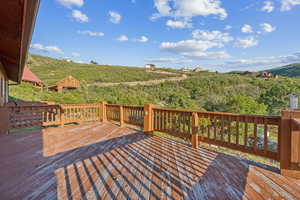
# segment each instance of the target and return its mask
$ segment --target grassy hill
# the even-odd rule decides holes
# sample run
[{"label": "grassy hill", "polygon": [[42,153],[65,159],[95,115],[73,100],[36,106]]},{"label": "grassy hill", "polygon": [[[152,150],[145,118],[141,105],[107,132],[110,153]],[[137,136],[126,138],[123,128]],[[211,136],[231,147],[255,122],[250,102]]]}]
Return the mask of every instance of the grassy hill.
[{"label": "grassy hill", "polygon": [[288,65],[281,67],[275,68],[267,70],[266,71],[271,73],[274,74],[283,76],[292,77],[300,77],[300,63],[296,63]]},{"label": "grassy hill", "polygon": [[[151,103],[160,106],[172,108],[197,109],[212,111],[217,111],[254,114],[280,114],[280,111],[288,106],[288,95],[291,93],[300,93],[300,83],[299,79],[280,76],[278,79],[265,80],[254,76],[248,76],[236,74],[221,74],[202,72],[191,73],[187,79],[177,82],[166,82],[156,85],[144,86],[140,85],[132,86],[123,85],[107,87],[91,86],[87,84],[83,84],[81,89],[62,93],[58,93],[50,91],[46,91],[41,92],[27,83],[15,86],[10,86],[10,99],[20,99],[28,101],[53,101],[61,104],[82,103],[96,103],[105,100],[111,103],[134,105],[142,105],[147,103]],[[162,74],[148,73],[142,68],[120,67],[78,64],[35,55],[32,55],[29,60],[29,65],[33,72],[49,83],[54,82],[70,74],[82,81],[83,80],[89,83],[100,81],[106,82],[147,80],[161,78],[169,75]],[[177,70],[169,70],[173,72]]]},{"label": "grassy hill", "polygon": [[82,82],[87,84],[91,83],[100,82],[119,82],[140,81],[156,79],[165,78],[173,75],[165,74],[149,73],[143,68],[139,67],[135,67],[113,66],[103,65],[83,64],[72,62],[68,62],[62,59],[55,59],[48,57],[37,55],[31,54],[28,58],[27,64],[32,72],[39,76],[45,82],[50,85],[55,83],[60,80],[61,80],[67,76],[71,75]]}]

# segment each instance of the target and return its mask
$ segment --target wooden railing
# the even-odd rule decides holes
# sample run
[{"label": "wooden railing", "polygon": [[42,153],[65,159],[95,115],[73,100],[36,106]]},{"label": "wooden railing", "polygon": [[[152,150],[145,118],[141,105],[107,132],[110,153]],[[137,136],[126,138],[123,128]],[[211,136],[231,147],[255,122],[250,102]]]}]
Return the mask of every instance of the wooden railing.
[{"label": "wooden railing", "polygon": [[144,125],[144,107],[142,106],[123,106],[124,119],[124,123],[141,127],[145,126]]},{"label": "wooden railing", "polygon": [[191,140],[192,130],[192,112],[191,112],[184,110],[166,109],[162,109],[154,108],[153,111],[153,125],[154,131],[157,131],[167,133],[173,136],[188,140],[189,141]]},{"label": "wooden railing", "polygon": [[109,104],[102,102],[98,104],[72,105],[41,105],[9,106],[1,111],[0,113],[7,113],[8,125],[8,129],[15,129],[39,126],[58,125],[62,127],[67,123],[86,121],[99,121],[106,122],[107,120],[117,122],[122,126],[128,124],[143,127],[145,133],[149,133],[156,131],[166,133],[176,137],[179,137],[191,143],[193,147],[197,148],[200,143],[205,143],[240,151],[279,161],[280,165],[281,173],[293,177],[300,178],[300,111],[283,111],[281,116],[245,115],[226,113],[191,110],[180,110],[160,108],[155,108],[150,104],[143,106],[133,106]]},{"label": "wooden railing", "polygon": [[269,116],[253,115],[242,115],[226,113],[200,112],[197,112],[198,124],[197,134],[199,135],[198,140],[206,143],[224,147],[269,158],[275,160],[279,160],[279,152],[278,150],[280,131],[281,116],[277,116],[273,117]]},{"label": "wooden railing", "polygon": [[181,110],[169,109],[153,108],[153,130],[166,133],[192,142],[193,134],[195,135],[194,139],[199,141],[194,141],[197,147],[197,142],[203,142],[232,149],[265,157],[276,160],[279,160],[279,151],[278,151],[281,117],[277,116],[245,115],[226,113]]},{"label": "wooden railing", "polygon": [[10,130],[13,129],[17,129],[35,127],[45,126],[52,125],[60,124],[60,110],[59,106],[55,105],[37,105],[31,106],[27,105],[29,106],[9,106],[8,109],[8,116],[9,122],[8,127]]},{"label": "wooden railing", "polygon": [[69,123],[85,121],[100,121],[101,112],[101,108],[100,104],[83,104],[79,105],[61,105],[61,108],[63,112],[63,122],[61,123]]},{"label": "wooden railing", "polygon": [[120,110],[121,106],[119,105],[111,104],[107,104],[106,106],[106,110],[107,120],[115,121],[116,122],[120,122],[121,117],[120,112]]},{"label": "wooden railing", "polygon": [[106,104],[106,116],[107,120],[117,122],[119,122],[122,127],[125,124],[132,125],[140,127],[143,127],[144,125],[144,107],[142,106],[130,106],[124,105],[110,104]]}]

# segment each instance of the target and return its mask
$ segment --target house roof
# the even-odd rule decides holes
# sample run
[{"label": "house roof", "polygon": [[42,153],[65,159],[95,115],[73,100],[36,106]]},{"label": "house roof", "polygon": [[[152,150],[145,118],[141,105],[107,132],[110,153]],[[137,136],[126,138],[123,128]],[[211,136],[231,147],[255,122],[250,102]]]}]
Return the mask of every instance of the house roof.
[{"label": "house roof", "polygon": [[39,0],[2,0],[0,8],[0,61],[2,64],[9,79],[16,82],[20,82],[22,77],[22,73],[24,68],[27,54],[31,39],[32,34],[39,5]]},{"label": "house roof", "polygon": [[23,72],[22,81],[27,81],[36,83],[40,83],[43,81],[41,80],[33,73],[33,71],[32,73],[28,67],[25,67]]}]

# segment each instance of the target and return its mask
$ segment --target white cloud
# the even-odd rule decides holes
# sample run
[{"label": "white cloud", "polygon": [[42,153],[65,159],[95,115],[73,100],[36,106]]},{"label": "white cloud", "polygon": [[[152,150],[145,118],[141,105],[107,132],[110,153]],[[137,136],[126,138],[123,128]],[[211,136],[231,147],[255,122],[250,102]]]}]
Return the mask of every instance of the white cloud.
[{"label": "white cloud", "polygon": [[179,64],[183,64],[192,63],[193,61],[191,60],[179,58],[173,58],[165,57],[162,57],[158,58],[146,58],[145,60],[146,62],[155,63],[164,63]]},{"label": "white cloud", "polygon": [[300,5],[300,0],[281,0],[281,11],[288,11],[292,9],[292,7],[299,5]]},{"label": "white cloud", "polygon": [[33,44],[31,44],[30,47],[31,49],[41,51],[47,52],[49,53],[64,54],[62,50],[59,47],[55,46],[45,46],[41,44],[37,43]]},{"label": "white cloud", "polygon": [[110,22],[114,23],[115,24],[119,24],[121,20],[122,16],[118,13],[113,11],[109,11],[110,18]]},{"label": "white cloud", "polygon": [[122,35],[118,37],[117,40],[120,41],[128,41],[128,37],[126,35]]},{"label": "white cloud", "polygon": [[78,31],[78,34],[87,35],[93,37],[99,37],[104,36],[104,33],[100,32],[98,32],[87,30],[83,30],[85,31]]},{"label": "white cloud", "polygon": [[181,53],[179,54],[186,52],[191,52],[198,51],[202,52],[214,47],[223,47],[218,43],[210,41],[194,40],[182,40],[184,41],[174,42],[176,43],[170,42],[165,42],[161,43],[160,48],[165,51],[176,53]]},{"label": "white cloud", "polygon": [[142,36],[138,39],[133,40],[137,42],[143,43],[147,42],[149,40],[146,36]]},{"label": "white cloud", "polygon": [[221,1],[219,0],[154,0],[154,5],[158,12],[152,15],[151,19],[156,19],[160,17],[165,17],[167,16],[176,18],[180,17],[185,18],[191,18],[197,16],[206,16],[213,15],[217,16],[221,19],[225,19],[227,17],[227,13],[225,9],[221,7]]},{"label": "white cloud", "polygon": [[260,25],[264,31],[264,32],[268,32],[268,33],[272,32],[276,30],[276,27],[273,26],[267,23],[262,23],[264,24],[260,24]]},{"label": "white cloud", "polygon": [[178,21],[168,20],[166,23],[166,25],[172,28],[184,29],[185,28],[191,28],[192,26],[192,24],[186,21]]},{"label": "white cloud", "polygon": [[207,40],[223,43],[226,43],[233,40],[233,36],[232,38],[229,33],[224,33],[220,31],[216,30],[212,31],[202,30],[195,30],[192,32],[192,36],[194,39]]},{"label": "white cloud", "polygon": [[230,56],[227,52],[223,51],[218,51],[214,52],[186,52],[182,53],[183,56],[199,59],[225,59],[230,58]]},{"label": "white cloud", "polygon": [[84,0],[56,0],[57,2],[64,6],[68,8],[70,8],[74,6],[81,7],[84,5]]},{"label": "white cloud", "polygon": [[237,48],[248,48],[253,47],[258,45],[259,41],[253,37],[249,37],[242,39],[240,37],[237,41],[234,46]]},{"label": "white cloud", "polygon": [[82,11],[77,10],[73,10],[72,12],[72,16],[76,21],[84,23],[82,22],[88,22],[89,20],[88,16],[81,12]]},{"label": "white cloud", "polygon": [[274,4],[272,1],[265,1],[264,4],[264,6],[260,9],[265,12],[270,13],[275,9]]},{"label": "white cloud", "polygon": [[81,56],[80,53],[76,52],[74,52],[70,55],[72,55],[72,57],[80,57]]},{"label": "white cloud", "polygon": [[160,46],[161,50],[181,55],[187,57],[195,58],[200,59],[213,59],[224,58],[228,58],[229,56],[226,52],[222,51],[214,52],[205,52],[209,49],[214,48],[220,48],[224,46],[220,42],[216,42],[207,40],[206,41],[202,40],[182,40],[184,41],[174,42],[176,43],[168,42],[162,42]]},{"label": "white cloud", "polygon": [[241,29],[242,32],[245,33],[252,33],[253,31],[253,30],[252,26],[251,26],[247,24],[243,25],[243,27]]},{"label": "white cloud", "polygon": [[247,68],[248,71],[250,67],[253,70],[257,69],[260,70],[267,68],[281,66],[292,63],[299,62],[300,62],[300,52],[298,52],[285,56],[278,56],[262,57],[258,57],[251,59],[242,59],[232,60],[227,62],[222,65],[223,69],[225,67],[231,69],[231,70],[236,69],[242,69]]},{"label": "white cloud", "polygon": [[232,26],[228,25],[227,24],[224,28],[224,30],[228,30],[232,29]]}]

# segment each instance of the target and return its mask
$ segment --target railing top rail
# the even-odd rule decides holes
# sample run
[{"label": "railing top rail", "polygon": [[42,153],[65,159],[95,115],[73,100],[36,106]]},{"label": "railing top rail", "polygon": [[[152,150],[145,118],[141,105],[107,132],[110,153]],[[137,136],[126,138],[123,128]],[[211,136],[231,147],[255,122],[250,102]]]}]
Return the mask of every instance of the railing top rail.
[{"label": "railing top rail", "polygon": [[9,105],[6,107],[11,108],[44,108],[55,107],[59,107],[59,105]]},{"label": "railing top rail", "polygon": [[158,110],[174,112],[185,112],[196,113],[212,115],[232,116],[235,117],[254,117],[259,118],[276,119],[281,119],[281,116],[270,116],[264,115],[246,114],[237,114],[233,113],[219,112],[213,112],[197,110],[191,110],[179,109],[161,108],[153,108],[154,110]]},{"label": "railing top rail", "polygon": [[129,108],[144,108],[144,106],[139,106],[129,105],[125,105],[122,107]]}]

